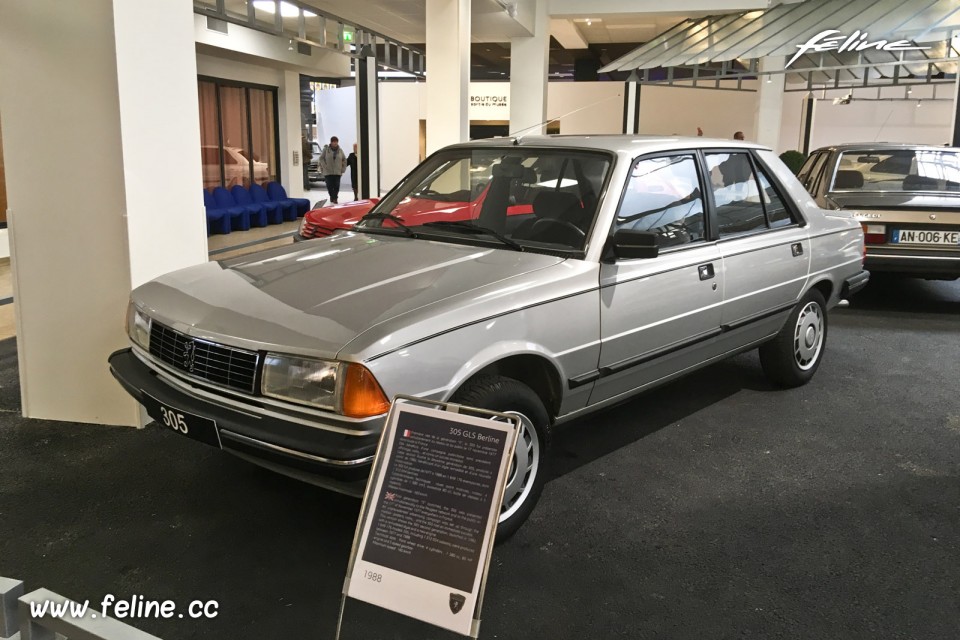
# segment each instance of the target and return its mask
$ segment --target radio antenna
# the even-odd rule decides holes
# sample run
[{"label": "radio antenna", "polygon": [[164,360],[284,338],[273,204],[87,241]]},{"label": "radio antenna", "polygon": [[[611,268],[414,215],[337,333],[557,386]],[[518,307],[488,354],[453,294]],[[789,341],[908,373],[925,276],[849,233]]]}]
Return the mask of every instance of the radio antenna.
[{"label": "radio antenna", "polygon": [[622,98],[622,94],[617,94],[583,106],[558,116],[519,130],[515,132],[508,134],[508,137],[514,138],[513,145],[519,145],[522,139],[528,132],[566,117],[581,111],[598,105],[617,98]]}]

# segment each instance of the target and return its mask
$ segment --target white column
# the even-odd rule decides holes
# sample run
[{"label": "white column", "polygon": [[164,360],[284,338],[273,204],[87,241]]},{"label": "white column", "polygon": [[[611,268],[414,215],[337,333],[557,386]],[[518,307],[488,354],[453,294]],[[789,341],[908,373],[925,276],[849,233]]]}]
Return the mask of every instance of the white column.
[{"label": "white column", "polygon": [[127,346],[123,318],[131,288],[164,272],[208,260],[203,205],[192,0],[145,4],[138,0],[90,0],[69,4],[58,0],[4,3],[0,9],[0,100],[12,246],[12,264],[23,414],[28,417],[107,424],[137,425],[139,407],[110,376],[106,360],[111,351]]},{"label": "white column", "polygon": [[300,74],[295,71],[284,70],[283,81],[278,92],[278,124],[280,135],[279,143],[281,160],[280,164],[281,182],[289,197],[304,197],[302,145],[301,138],[302,132],[300,94]]},{"label": "white column", "polygon": [[639,134],[639,124],[640,106],[641,86],[639,82],[639,76],[636,70],[633,70],[624,84],[624,110],[622,131],[624,134],[635,135]]},{"label": "white column", "polygon": [[[755,115],[756,142],[768,146],[778,152],[783,105],[785,74],[781,73],[775,73],[770,75],[760,75]],[[783,71],[785,60],[782,56],[761,58],[758,69],[762,72]]]},{"label": "white column", "polygon": [[514,37],[510,39],[510,133],[540,134],[545,132],[545,121],[547,117],[547,87],[549,67],[549,55],[550,23],[547,0],[533,0],[534,8],[534,34],[530,37]]},{"label": "white column", "polygon": [[468,115],[469,97],[471,23],[470,0],[426,0],[427,105],[426,144],[428,154],[444,146],[469,140],[469,119]]}]

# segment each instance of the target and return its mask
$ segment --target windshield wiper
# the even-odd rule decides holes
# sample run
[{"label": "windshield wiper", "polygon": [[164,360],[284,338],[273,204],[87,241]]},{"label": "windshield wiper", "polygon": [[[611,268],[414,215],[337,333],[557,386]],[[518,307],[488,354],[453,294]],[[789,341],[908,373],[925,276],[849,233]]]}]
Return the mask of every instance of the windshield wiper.
[{"label": "windshield wiper", "polygon": [[[389,213],[379,212],[372,212],[364,215],[359,219],[358,223],[368,220],[389,220],[395,223],[398,228],[402,229],[407,237],[416,238],[417,234],[409,227],[404,224],[403,220],[399,217]],[[381,229],[389,229],[389,227],[382,227],[361,227],[361,229],[366,230],[378,228]]]},{"label": "windshield wiper", "polygon": [[486,234],[495,238],[505,245],[517,251],[524,251],[524,247],[520,244],[508,237],[491,228],[474,224],[464,221],[435,221],[425,223],[423,226],[427,227],[432,226],[452,228],[475,234]]}]

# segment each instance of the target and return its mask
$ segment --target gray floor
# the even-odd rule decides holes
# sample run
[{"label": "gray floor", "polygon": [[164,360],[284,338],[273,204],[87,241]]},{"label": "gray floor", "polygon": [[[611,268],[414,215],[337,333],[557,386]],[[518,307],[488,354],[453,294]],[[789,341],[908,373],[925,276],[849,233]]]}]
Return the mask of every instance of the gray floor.
[{"label": "gray floor", "polygon": [[[744,355],[562,430],[557,441],[558,464],[536,513],[518,534],[495,551],[481,638],[918,638],[960,638],[960,284],[890,280],[872,283],[851,307],[833,314],[827,356],[814,382],[798,391],[776,391],[764,381],[755,354]],[[0,413],[0,573],[77,598],[99,601],[105,593],[179,601],[217,599],[221,613],[214,620],[140,620],[136,626],[167,639],[331,637],[358,504],[270,474],[158,428],[136,431],[23,420],[11,413]],[[353,601],[347,607],[344,638],[448,638],[454,636]],[[16,410],[15,354],[10,343],[0,343],[0,409]]]}]

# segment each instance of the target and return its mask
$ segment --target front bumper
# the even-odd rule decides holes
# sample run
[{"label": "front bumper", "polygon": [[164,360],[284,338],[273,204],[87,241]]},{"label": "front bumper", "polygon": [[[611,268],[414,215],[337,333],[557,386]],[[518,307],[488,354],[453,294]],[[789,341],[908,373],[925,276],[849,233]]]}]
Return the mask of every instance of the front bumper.
[{"label": "front bumper", "polygon": [[935,279],[946,279],[951,280],[960,277],[960,255],[957,251],[943,250],[922,250],[894,249],[868,245],[864,267],[874,272],[900,273],[916,277]]},{"label": "front bumper", "polygon": [[378,432],[361,435],[341,433],[278,418],[258,410],[257,398],[250,398],[249,406],[242,409],[211,401],[190,391],[188,385],[172,384],[128,349],[114,352],[109,358],[111,372],[125,390],[142,404],[145,394],[168,406],[215,421],[221,444],[224,450],[264,467],[338,492],[359,496],[363,493],[379,438]]}]

